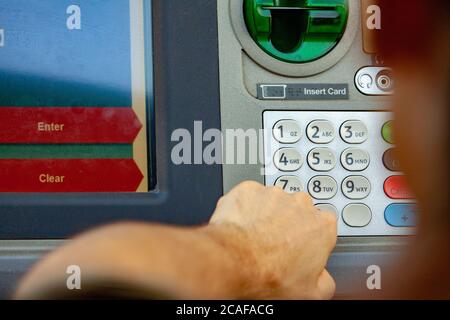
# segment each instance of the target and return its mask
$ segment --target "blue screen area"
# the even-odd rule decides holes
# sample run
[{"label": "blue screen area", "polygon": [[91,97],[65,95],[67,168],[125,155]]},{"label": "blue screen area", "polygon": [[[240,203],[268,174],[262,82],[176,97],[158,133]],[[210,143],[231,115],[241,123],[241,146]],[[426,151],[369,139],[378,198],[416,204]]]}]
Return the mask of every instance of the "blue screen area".
[{"label": "blue screen area", "polygon": [[0,0],[0,107],[11,106],[80,106],[131,107],[130,4],[128,0]]}]

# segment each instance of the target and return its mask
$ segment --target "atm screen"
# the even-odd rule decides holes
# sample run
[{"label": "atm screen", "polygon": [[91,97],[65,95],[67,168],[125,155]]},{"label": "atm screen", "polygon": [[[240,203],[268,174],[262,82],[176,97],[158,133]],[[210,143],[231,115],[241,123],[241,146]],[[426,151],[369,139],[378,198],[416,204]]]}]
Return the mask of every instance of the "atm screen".
[{"label": "atm screen", "polygon": [[153,182],[151,171],[152,109],[151,32],[145,29],[151,27],[151,16],[144,7],[150,4],[140,0],[77,0],[0,0],[0,192],[24,193],[119,192],[146,192],[151,190]]}]

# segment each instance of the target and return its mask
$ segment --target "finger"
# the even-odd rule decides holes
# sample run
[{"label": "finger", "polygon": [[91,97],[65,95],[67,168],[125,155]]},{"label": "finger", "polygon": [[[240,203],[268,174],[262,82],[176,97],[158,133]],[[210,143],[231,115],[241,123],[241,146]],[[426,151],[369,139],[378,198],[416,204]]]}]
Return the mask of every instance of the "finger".
[{"label": "finger", "polygon": [[324,270],[319,277],[317,284],[317,287],[318,299],[323,300],[329,300],[333,298],[335,294],[336,289],[336,285],[335,281],[331,275],[329,274],[327,270]]},{"label": "finger", "polygon": [[330,228],[337,231],[337,217],[336,213],[331,212],[327,211],[322,211],[318,210],[319,214],[317,215],[328,224]]},{"label": "finger", "polygon": [[218,201],[217,200],[216,209],[217,209],[221,207],[225,201],[225,196],[221,196],[223,197],[220,197]]},{"label": "finger", "polygon": [[222,221],[231,215],[235,210],[234,211],[235,201],[236,203],[235,198],[233,195],[227,194],[219,199],[214,212],[210,220],[210,224],[213,224],[218,223]]},{"label": "finger", "polygon": [[313,200],[311,196],[308,194],[304,192],[298,192],[291,195],[296,199],[297,203],[298,203],[309,208],[314,206]]},{"label": "finger", "polygon": [[241,183],[230,192],[231,193],[238,193],[252,191],[260,191],[264,189],[266,187],[258,182],[249,180]]},{"label": "finger", "polygon": [[330,274],[329,274],[324,268],[317,280],[311,278],[312,282],[306,283],[304,279],[302,281],[298,280],[298,282],[294,283],[286,288],[279,294],[279,298],[286,299],[292,299],[296,300],[300,299],[313,300],[329,300],[333,298],[335,293],[336,285],[334,280]]},{"label": "finger", "polygon": [[322,251],[324,259],[328,260],[329,256],[335,248],[337,241],[337,217],[335,213],[330,212],[320,211],[316,216],[320,228],[321,230],[320,237],[316,239],[320,242],[320,247],[324,249]]}]

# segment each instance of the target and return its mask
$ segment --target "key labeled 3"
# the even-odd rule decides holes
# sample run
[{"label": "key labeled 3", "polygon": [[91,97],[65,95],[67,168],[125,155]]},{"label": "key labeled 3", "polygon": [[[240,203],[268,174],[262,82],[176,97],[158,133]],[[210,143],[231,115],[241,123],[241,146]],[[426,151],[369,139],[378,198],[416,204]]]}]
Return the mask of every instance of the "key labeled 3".
[{"label": "key labeled 3", "polygon": [[352,120],[346,122],[342,125],[340,130],[340,134],[342,138],[346,143],[353,144],[361,144],[365,142],[368,138],[368,130],[366,125],[362,121],[356,120]]}]

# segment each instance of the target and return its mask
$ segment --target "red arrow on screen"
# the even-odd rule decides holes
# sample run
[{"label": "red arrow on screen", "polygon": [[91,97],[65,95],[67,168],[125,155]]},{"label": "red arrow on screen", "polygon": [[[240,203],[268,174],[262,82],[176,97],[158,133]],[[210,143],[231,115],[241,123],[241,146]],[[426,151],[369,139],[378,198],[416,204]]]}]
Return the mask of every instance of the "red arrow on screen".
[{"label": "red arrow on screen", "polygon": [[47,192],[51,193],[68,192],[136,192],[143,179],[143,176],[133,159],[94,159],[54,160],[0,160],[0,192]]},{"label": "red arrow on screen", "polygon": [[17,143],[28,144],[53,144],[76,143],[94,144],[109,143],[125,144],[132,143],[141,129],[142,125],[134,112],[132,108],[119,108],[65,107],[0,107],[0,143],[7,144]]}]

